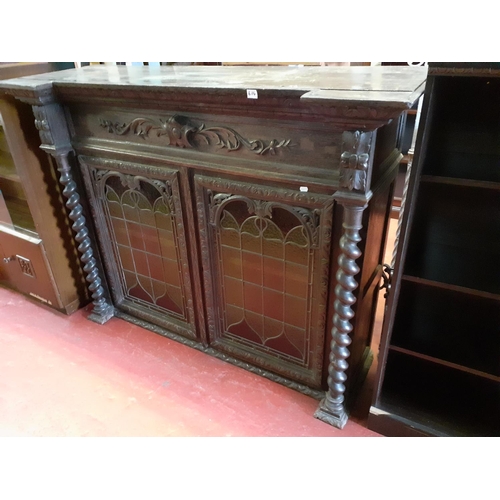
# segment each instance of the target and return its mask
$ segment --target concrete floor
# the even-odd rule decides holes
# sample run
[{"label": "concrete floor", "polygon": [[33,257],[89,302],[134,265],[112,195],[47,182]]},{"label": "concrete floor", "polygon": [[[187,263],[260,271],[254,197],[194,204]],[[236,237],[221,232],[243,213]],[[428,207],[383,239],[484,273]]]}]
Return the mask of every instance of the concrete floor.
[{"label": "concrete floor", "polygon": [[[116,318],[101,327],[87,320],[88,311],[83,309],[69,317],[37,304],[17,293],[0,288],[0,436],[340,436],[378,436],[366,428],[366,418],[370,402],[376,366],[374,362],[346,427],[341,431],[316,419],[312,416],[318,404],[316,400],[212,357]],[[374,350],[376,359],[383,307],[380,302],[374,336]],[[390,262],[396,225],[393,219],[386,261]]]}]

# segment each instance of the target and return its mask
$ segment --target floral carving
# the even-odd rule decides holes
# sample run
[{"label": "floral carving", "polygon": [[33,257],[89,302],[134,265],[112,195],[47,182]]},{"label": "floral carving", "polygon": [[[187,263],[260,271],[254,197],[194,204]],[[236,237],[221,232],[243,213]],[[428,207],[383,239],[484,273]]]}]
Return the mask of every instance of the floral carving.
[{"label": "floral carving", "polygon": [[363,133],[357,131],[353,132],[344,132],[342,137],[343,141],[342,147],[343,151],[341,156],[340,175],[340,186],[349,190],[365,191],[367,187],[367,173],[370,156],[369,156],[372,137],[372,133]]},{"label": "floral carving", "polygon": [[128,123],[113,122],[109,120],[99,119],[100,126],[107,129],[109,133],[124,135],[131,133],[145,139],[153,132],[158,137],[167,136],[169,141],[168,146],[187,148],[196,148],[202,143],[231,151],[236,151],[243,147],[256,154],[262,155],[267,153],[275,154],[278,149],[286,148],[292,146],[290,139],[264,141],[259,139],[253,140],[248,140],[232,129],[225,127],[205,127],[204,123],[198,126],[187,117],[179,115],[174,115],[165,120],[159,120],[160,124],[156,124],[151,120],[144,118],[137,118]]},{"label": "floral carving", "polygon": [[43,106],[32,106],[34,119],[35,126],[39,132],[39,134],[42,144],[47,145],[53,145],[54,143],[44,108]]}]

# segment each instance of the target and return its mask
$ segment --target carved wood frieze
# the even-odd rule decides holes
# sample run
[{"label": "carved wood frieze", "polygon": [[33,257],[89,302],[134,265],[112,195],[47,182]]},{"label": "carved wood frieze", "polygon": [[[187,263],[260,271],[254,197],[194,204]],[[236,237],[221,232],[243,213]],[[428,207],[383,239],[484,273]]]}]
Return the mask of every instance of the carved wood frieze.
[{"label": "carved wood frieze", "polygon": [[245,138],[239,133],[228,127],[210,127],[206,128],[204,124],[196,125],[190,118],[180,115],[174,115],[165,120],[160,120],[158,124],[147,118],[137,118],[128,123],[121,123],[103,119],[99,119],[100,126],[107,129],[110,134],[123,135],[130,133],[146,139],[150,134],[156,134],[157,137],[168,136],[168,146],[184,148],[199,148],[203,144],[220,149],[226,149],[230,151],[236,151],[244,148],[256,154],[261,155],[268,153],[274,155],[278,149],[284,149],[292,146],[290,138],[281,140],[273,139],[267,141],[259,139],[251,140]]},{"label": "carved wood frieze", "polygon": [[365,191],[367,187],[367,174],[370,158],[370,150],[373,133],[369,132],[363,133],[359,131],[352,132],[347,131],[342,134],[342,148],[339,183],[341,188],[359,191]]},{"label": "carved wood frieze", "polygon": [[295,191],[288,189],[255,184],[247,184],[218,177],[208,177],[196,174],[195,179],[197,183],[213,191],[222,191],[229,193],[241,190],[244,185],[245,193],[248,197],[257,198],[264,200],[279,201],[295,205],[306,204],[310,206],[312,205],[319,208],[331,203],[332,197],[328,195],[313,193],[305,193],[299,190]]}]

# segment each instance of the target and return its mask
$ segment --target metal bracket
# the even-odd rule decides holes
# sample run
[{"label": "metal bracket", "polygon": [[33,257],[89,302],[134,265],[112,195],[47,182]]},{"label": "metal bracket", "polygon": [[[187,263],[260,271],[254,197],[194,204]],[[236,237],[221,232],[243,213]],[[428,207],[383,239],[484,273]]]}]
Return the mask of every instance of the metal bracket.
[{"label": "metal bracket", "polygon": [[392,285],[392,280],[394,269],[390,266],[387,264],[383,264],[382,271],[382,275],[383,283],[379,286],[379,290],[385,289],[386,291],[384,295],[384,299],[387,299],[390,290]]}]

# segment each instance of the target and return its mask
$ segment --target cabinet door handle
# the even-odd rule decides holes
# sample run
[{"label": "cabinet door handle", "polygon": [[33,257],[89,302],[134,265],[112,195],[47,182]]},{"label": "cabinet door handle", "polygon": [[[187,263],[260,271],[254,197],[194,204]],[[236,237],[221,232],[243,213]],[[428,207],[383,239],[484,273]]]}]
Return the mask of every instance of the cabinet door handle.
[{"label": "cabinet door handle", "polygon": [[12,261],[16,260],[16,256],[14,255],[12,255],[12,256],[4,258],[3,257],[3,261],[4,263],[8,263]]}]

